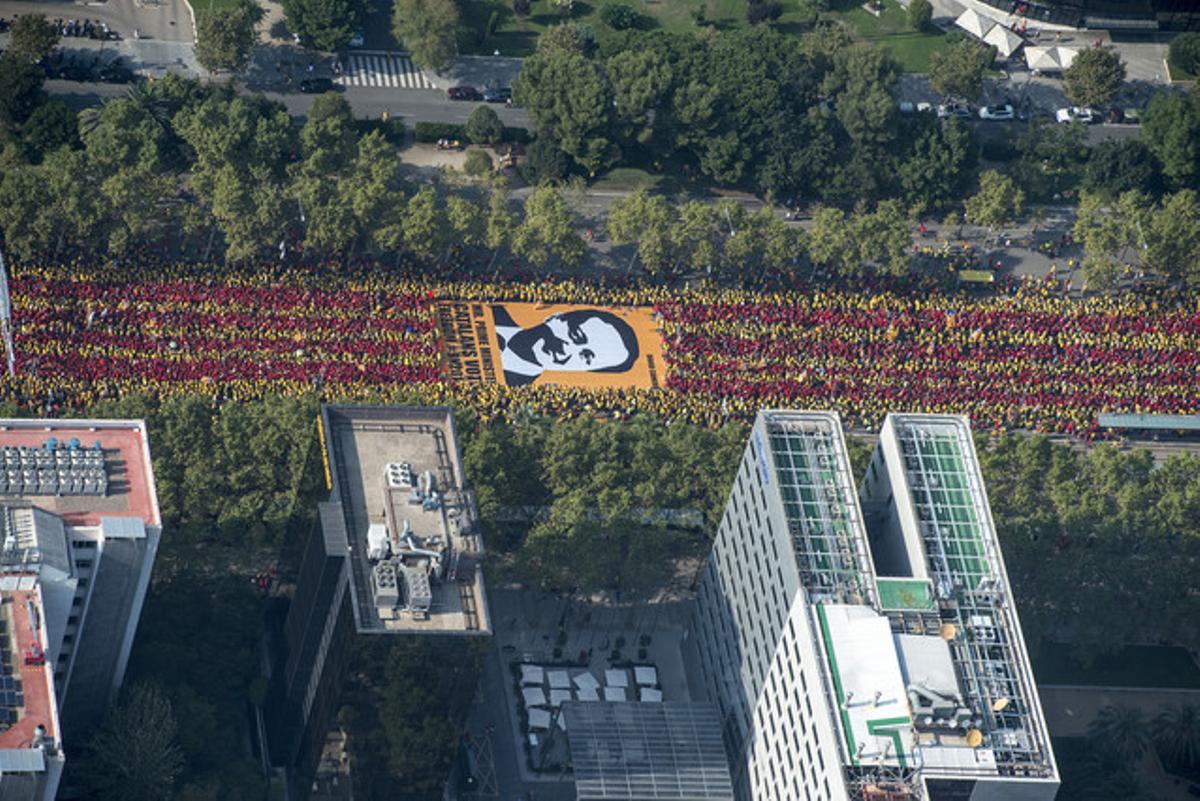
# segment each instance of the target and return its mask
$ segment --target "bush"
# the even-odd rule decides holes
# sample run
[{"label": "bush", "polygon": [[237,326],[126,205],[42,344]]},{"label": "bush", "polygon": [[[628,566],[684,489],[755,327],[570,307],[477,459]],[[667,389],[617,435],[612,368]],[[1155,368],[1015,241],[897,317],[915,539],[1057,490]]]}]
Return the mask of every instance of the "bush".
[{"label": "bush", "polygon": [[907,20],[910,27],[915,31],[923,31],[930,25],[932,18],[932,7],[929,0],[912,0],[907,11]]},{"label": "bush", "polygon": [[639,23],[639,15],[631,6],[621,3],[602,6],[600,17],[603,22],[615,30],[624,30],[637,27]]},{"label": "bush", "polygon": [[473,144],[497,144],[503,139],[504,131],[503,124],[494,110],[487,105],[479,105],[470,113],[464,130],[467,137]]},{"label": "bush", "polygon": [[1172,41],[1169,47],[1169,61],[1172,68],[1180,70],[1194,77],[1200,76],[1200,32],[1188,32],[1177,35]]},{"label": "bush", "polygon": [[747,20],[750,26],[755,26],[764,22],[775,21],[782,15],[782,4],[776,0],[764,0],[761,2],[753,2],[748,6],[747,13]]},{"label": "bush", "polygon": [[428,143],[434,143],[441,139],[455,139],[466,140],[465,126],[459,124],[435,122],[417,122],[414,126],[414,137],[417,142]]},{"label": "bush", "polygon": [[531,11],[531,4],[532,0],[513,0],[512,6],[515,15],[519,17],[524,17],[529,15]]},{"label": "bush", "polygon": [[531,183],[551,182],[561,180],[567,176],[569,166],[567,157],[556,140],[544,135],[536,138],[528,149],[527,178]]},{"label": "bush", "polygon": [[1014,143],[1006,137],[1001,137],[983,142],[981,149],[982,158],[988,161],[997,162],[1003,162],[1010,161],[1020,155]]},{"label": "bush", "polygon": [[353,123],[360,137],[372,132],[379,131],[388,143],[395,145],[401,145],[404,141],[406,129],[402,119],[393,117],[386,121],[379,119],[358,119]]},{"label": "bush", "polygon": [[473,149],[467,153],[463,169],[466,174],[477,177],[491,172],[494,168],[493,162],[490,156],[486,151],[479,149]]}]

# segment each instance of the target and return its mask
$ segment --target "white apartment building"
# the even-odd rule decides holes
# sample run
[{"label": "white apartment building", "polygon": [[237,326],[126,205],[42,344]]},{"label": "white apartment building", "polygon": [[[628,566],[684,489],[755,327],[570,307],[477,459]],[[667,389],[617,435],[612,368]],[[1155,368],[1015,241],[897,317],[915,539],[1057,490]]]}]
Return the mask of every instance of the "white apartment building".
[{"label": "white apartment building", "polygon": [[966,419],[952,416],[889,415],[860,493],[856,489],[838,416],[824,412],[762,411],[754,424],[699,590],[694,632],[708,696],[719,707],[738,798],[744,801],[908,801],[1052,800],[1058,788],[1057,773]]},{"label": "white apartment building", "polygon": [[63,764],[63,739],[85,741],[122,685],[162,532],[145,425],[141,421],[0,419],[0,798],[53,799]]}]

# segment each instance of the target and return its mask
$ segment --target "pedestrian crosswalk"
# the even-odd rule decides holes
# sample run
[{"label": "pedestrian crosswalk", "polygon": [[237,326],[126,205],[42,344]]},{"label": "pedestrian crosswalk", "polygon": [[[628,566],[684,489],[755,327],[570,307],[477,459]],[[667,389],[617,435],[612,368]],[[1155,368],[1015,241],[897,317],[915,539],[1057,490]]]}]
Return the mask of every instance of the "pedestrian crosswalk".
[{"label": "pedestrian crosswalk", "polygon": [[335,78],[335,82],[345,86],[362,87],[388,87],[400,89],[436,89],[437,87],[417,68],[406,54],[393,52],[357,52],[344,56],[343,73]]}]

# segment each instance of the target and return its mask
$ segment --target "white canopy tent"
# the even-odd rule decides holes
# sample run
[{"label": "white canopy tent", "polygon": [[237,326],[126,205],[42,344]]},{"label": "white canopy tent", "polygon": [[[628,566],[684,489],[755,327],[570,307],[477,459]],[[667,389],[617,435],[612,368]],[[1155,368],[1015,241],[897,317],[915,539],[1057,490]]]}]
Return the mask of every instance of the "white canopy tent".
[{"label": "white canopy tent", "polygon": [[661,691],[657,689],[646,687],[641,687],[639,690],[640,699],[642,702],[661,703],[663,700],[663,695]]},{"label": "white canopy tent", "polygon": [[547,670],[547,676],[548,682],[551,689],[570,689],[571,683],[567,670]]},{"label": "white canopy tent", "polygon": [[524,687],[522,693],[524,703],[527,708],[538,706],[544,706],[546,703],[545,693],[541,687]]},{"label": "white canopy tent", "polygon": [[1044,72],[1062,71],[1069,67],[1074,60],[1078,53],[1078,49],[1063,47],[1026,47],[1024,52],[1027,65],[1031,70],[1038,70]]},{"label": "white canopy tent", "polygon": [[995,47],[1000,57],[1007,58],[1024,44],[1024,40],[1018,35],[1004,26],[997,24],[990,29],[983,38],[984,42]]},{"label": "white canopy tent", "polygon": [[624,688],[629,686],[627,671],[620,669],[609,669],[605,671],[605,682],[608,687]]},{"label": "white canopy tent", "polygon": [[530,709],[528,719],[528,727],[532,730],[548,730],[551,724],[551,717],[549,711],[542,709]]},{"label": "white canopy tent", "polygon": [[572,700],[572,694],[570,690],[560,689],[551,689],[549,695],[549,702],[550,706],[557,708],[564,702]]},{"label": "white canopy tent", "polygon": [[610,687],[604,687],[604,700],[610,702],[628,701],[628,697],[625,688],[621,687]]},{"label": "white canopy tent", "polygon": [[589,672],[584,672],[574,676],[573,681],[576,687],[582,690],[589,690],[596,691],[600,686],[600,682]]},{"label": "white canopy tent", "polygon": [[584,702],[595,702],[599,701],[598,689],[594,687],[581,687],[576,692],[577,700]]},{"label": "white canopy tent", "polygon": [[657,684],[657,672],[655,667],[651,666],[637,666],[634,668],[636,684],[643,686],[653,686]]},{"label": "white canopy tent", "polygon": [[541,685],[544,681],[544,672],[542,667],[537,665],[522,664],[520,667],[521,671],[521,683],[524,685]]},{"label": "white canopy tent", "polygon": [[994,25],[994,22],[982,16],[972,9],[968,8],[954,21],[956,25],[979,39],[983,39],[989,28]]}]

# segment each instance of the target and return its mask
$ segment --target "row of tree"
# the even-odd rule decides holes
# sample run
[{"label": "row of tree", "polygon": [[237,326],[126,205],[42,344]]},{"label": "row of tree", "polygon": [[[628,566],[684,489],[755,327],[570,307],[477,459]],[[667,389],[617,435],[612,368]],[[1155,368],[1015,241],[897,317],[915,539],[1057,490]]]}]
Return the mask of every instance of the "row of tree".
[{"label": "row of tree", "polygon": [[1139,191],[1129,190],[1114,199],[1098,193],[1084,193],[1081,198],[1073,236],[1083,245],[1085,253],[1082,268],[1088,287],[1101,289],[1111,287],[1122,275],[1130,263],[1136,262],[1141,269],[1183,281],[1192,287],[1200,286],[1200,203],[1196,191],[1188,189],[1164,196],[1159,202]]}]

